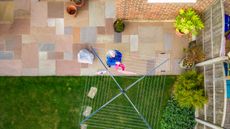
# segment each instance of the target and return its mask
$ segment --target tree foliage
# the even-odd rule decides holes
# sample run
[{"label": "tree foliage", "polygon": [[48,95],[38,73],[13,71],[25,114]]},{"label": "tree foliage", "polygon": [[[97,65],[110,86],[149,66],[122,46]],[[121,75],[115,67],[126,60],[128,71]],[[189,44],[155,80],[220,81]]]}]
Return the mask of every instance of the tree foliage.
[{"label": "tree foliage", "polygon": [[204,83],[203,79],[203,75],[199,74],[194,70],[190,70],[192,71],[188,71],[180,75],[174,85],[174,92],[175,98],[178,102],[181,107],[196,108],[201,108],[207,102],[207,98],[204,93],[203,84]]},{"label": "tree foliage", "polygon": [[173,98],[169,100],[165,109],[163,113],[163,115],[161,121],[160,120],[161,129],[193,129],[196,123],[195,118],[195,114],[194,109],[190,108],[182,108],[178,105],[177,100],[176,102]]},{"label": "tree foliage", "polygon": [[204,28],[204,25],[200,17],[193,9],[190,8],[186,10],[182,9],[180,10],[179,14],[176,18],[175,26],[177,31],[181,32],[185,34],[193,33],[191,34],[196,35],[197,35],[200,30]]}]

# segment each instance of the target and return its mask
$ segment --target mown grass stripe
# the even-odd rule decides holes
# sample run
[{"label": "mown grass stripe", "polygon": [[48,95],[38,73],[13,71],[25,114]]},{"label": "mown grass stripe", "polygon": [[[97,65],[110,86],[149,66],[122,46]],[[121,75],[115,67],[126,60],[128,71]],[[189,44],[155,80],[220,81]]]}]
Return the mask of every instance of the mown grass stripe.
[{"label": "mown grass stripe", "polygon": [[[164,96],[165,84],[166,76],[164,76],[163,84],[163,88],[161,96],[162,96],[161,99],[161,101],[159,107],[163,106],[162,105],[162,101]],[[159,121],[161,120],[158,119],[156,128],[158,128],[159,124]],[[161,113],[161,109],[158,113],[158,118],[160,113]]]},{"label": "mown grass stripe", "polygon": [[158,103],[160,98],[163,96],[158,97],[160,96],[159,95],[161,90],[162,85],[161,87],[163,78],[164,77],[160,76],[160,82],[158,83],[157,90],[158,91],[156,95],[156,107],[154,113],[155,111],[154,120],[154,127],[153,125],[154,129],[156,125],[158,118],[157,120],[157,115],[159,111],[159,103]]},{"label": "mown grass stripe", "polygon": [[[147,90],[148,92],[147,97],[148,97],[147,101],[148,105],[146,105],[147,109],[146,107],[146,116],[145,114],[146,119],[148,122],[149,124],[150,122],[148,116],[151,110],[151,108],[148,108],[152,105],[150,104],[151,102],[151,97],[152,99],[151,92],[153,91],[152,88],[153,90],[153,85],[154,79],[151,79],[149,83],[149,87],[148,85],[149,89]],[[151,123],[150,125],[152,126]]]},{"label": "mown grass stripe", "polygon": [[[154,78],[152,83],[151,84],[151,90],[152,92],[150,94],[151,98],[150,100],[151,104],[154,100],[155,84],[157,79],[157,78]],[[149,122],[150,123],[152,122],[151,119],[152,110],[154,105],[152,104],[149,106],[149,110],[148,114],[147,119]],[[151,125],[152,125],[153,124],[151,124]]]}]

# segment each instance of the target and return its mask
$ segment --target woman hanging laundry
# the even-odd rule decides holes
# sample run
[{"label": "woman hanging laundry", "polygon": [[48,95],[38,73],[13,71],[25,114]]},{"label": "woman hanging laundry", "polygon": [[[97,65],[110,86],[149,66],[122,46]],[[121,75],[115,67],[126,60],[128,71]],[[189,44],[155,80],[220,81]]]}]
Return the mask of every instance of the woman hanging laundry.
[{"label": "woman hanging laundry", "polygon": [[109,68],[110,67],[114,67],[117,71],[120,67],[122,70],[123,71],[125,71],[125,66],[126,65],[122,64],[122,53],[120,51],[116,50],[109,50],[106,55],[106,62]]},{"label": "woman hanging laundry", "polygon": [[109,50],[106,55],[106,62],[108,66],[108,67],[112,67],[116,69],[118,73],[119,72],[121,74],[132,75],[136,75],[136,73],[130,71],[126,71],[126,67],[122,62],[122,53],[120,51],[116,50]]}]

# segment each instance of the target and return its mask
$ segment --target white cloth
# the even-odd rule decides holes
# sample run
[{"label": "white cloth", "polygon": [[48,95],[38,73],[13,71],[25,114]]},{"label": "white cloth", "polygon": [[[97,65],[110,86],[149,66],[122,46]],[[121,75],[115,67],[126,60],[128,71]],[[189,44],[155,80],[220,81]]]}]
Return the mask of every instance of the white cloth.
[{"label": "white cloth", "polygon": [[79,51],[78,56],[78,62],[81,63],[93,64],[94,56],[93,54],[86,49],[83,49]]}]

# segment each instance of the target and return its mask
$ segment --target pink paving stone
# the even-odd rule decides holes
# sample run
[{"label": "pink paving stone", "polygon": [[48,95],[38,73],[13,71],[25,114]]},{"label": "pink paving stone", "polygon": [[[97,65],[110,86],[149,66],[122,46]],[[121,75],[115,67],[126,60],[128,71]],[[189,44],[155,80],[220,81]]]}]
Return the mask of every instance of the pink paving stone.
[{"label": "pink paving stone", "polygon": [[22,71],[22,75],[25,76],[37,76],[38,74],[38,69],[36,68],[23,68]]},{"label": "pink paving stone", "polygon": [[11,35],[10,37],[9,35],[6,39],[5,48],[6,51],[13,51],[14,53],[14,59],[21,59],[22,47],[22,39],[20,35]]},{"label": "pink paving stone", "polygon": [[21,36],[17,35],[11,35],[6,37],[5,46],[7,51],[14,51],[18,49],[20,50],[22,45],[22,40]]},{"label": "pink paving stone", "polygon": [[38,57],[39,59],[38,52],[38,48],[37,44],[23,44],[22,49],[22,58],[23,68],[37,68],[38,66],[38,59],[39,61]]},{"label": "pink paving stone", "polygon": [[73,42],[75,43],[79,43],[80,41],[80,28],[78,27],[74,27],[73,30]]},{"label": "pink paving stone", "polygon": [[43,27],[47,26],[47,20],[48,16],[47,9],[48,11],[47,5],[48,5],[46,1],[39,2],[36,0],[32,0],[37,2],[33,2],[31,5],[31,18],[30,16],[31,22],[31,26]]},{"label": "pink paving stone", "polygon": [[97,27],[97,34],[105,34],[105,27],[99,26],[101,27]]},{"label": "pink paving stone", "polygon": [[108,19],[106,19],[106,21],[105,30],[106,34],[113,34],[114,33],[114,29],[113,26],[114,20],[110,18]]},{"label": "pink paving stone", "polygon": [[31,8],[30,9],[31,5],[31,0],[14,0],[15,6],[15,10],[25,10],[29,12]]},{"label": "pink paving stone", "polygon": [[138,52],[130,52],[130,55],[128,56],[140,58],[140,53]]},{"label": "pink paving stone", "polygon": [[[56,28],[54,27],[31,27],[31,36],[32,34],[35,38],[43,38],[45,35],[46,40],[47,39],[53,38],[56,32]],[[36,39],[38,40],[40,39]]]},{"label": "pink paving stone", "polygon": [[22,69],[22,64],[20,60],[5,60],[3,61],[4,60],[0,61],[0,75],[3,76],[17,76],[21,75]]},{"label": "pink paving stone", "polygon": [[0,51],[3,51],[4,49],[4,44],[0,44]]},{"label": "pink paving stone", "polygon": [[30,32],[30,19],[15,19],[14,22],[11,27],[9,31],[11,34],[29,34]]},{"label": "pink paving stone", "polygon": [[11,24],[0,24],[0,29],[1,27],[0,32],[1,37],[2,36],[10,33],[9,32],[8,30],[10,29],[11,25]]},{"label": "pink paving stone", "polygon": [[48,55],[48,59],[55,60],[56,59],[57,60],[64,59],[64,53],[62,52],[49,52]]},{"label": "pink paving stone", "polygon": [[57,41],[55,41],[56,43],[56,51],[61,52],[72,52],[73,38],[73,36],[65,35],[63,36],[57,36],[55,40]]},{"label": "pink paving stone", "polygon": [[80,75],[80,64],[76,61],[68,61],[64,60],[62,61],[57,61],[56,64],[56,74],[59,75]]},{"label": "pink paving stone", "polygon": [[88,64],[84,63],[82,63],[80,64],[81,68],[88,68]]},{"label": "pink paving stone", "polygon": [[64,16],[64,2],[60,1],[48,1],[48,17],[51,18],[63,18]]}]

